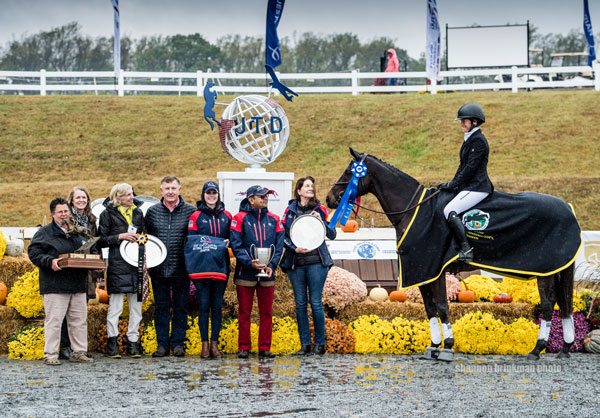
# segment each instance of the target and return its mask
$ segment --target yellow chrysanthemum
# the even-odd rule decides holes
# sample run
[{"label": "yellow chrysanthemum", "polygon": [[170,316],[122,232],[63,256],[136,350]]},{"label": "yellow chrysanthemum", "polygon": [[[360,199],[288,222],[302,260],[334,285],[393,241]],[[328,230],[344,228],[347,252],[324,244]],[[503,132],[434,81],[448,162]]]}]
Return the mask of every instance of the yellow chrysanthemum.
[{"label": "yellow chrysanthemum", "polygon": [[39,269],[37,268],[32,271],[24,274],[13,285],[9,294],[8,295],[6,304],[16,309],[21,316],[28,318],[37,317],[43,312],[43,299],[39,292]]},{"label": "yellow chrysanthemum", "polygon": [[37,326],[27,326],[18,331],[8,344],[8,358],[20,360],[38,360],[44,358],[44,346],[45,342],[44,329],[43,325]]}]

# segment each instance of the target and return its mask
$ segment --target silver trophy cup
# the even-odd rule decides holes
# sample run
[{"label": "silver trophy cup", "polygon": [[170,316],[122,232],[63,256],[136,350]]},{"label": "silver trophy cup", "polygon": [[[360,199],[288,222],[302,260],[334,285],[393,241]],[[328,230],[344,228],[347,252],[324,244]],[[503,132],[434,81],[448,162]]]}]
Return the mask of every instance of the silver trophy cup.
[{"label": "silver trophy cup", "polygon": [[[259,263],[264,265],[268,265],[272,259],[273,254],[275,249],[274,244],[267,248],[257,247],[253,245],[250,247],[253,259],[258,259]],[[261,269],[257,275],[258,278],[268,278],[269,276],[265,269]]]}]

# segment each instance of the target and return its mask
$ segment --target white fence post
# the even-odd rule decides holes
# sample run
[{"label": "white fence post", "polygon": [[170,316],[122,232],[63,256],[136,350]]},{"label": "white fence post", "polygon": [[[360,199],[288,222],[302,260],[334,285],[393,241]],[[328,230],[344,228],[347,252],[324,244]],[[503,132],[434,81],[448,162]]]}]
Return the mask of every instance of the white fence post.
[{"label": "white fence post", "polygon": [[437,93],[437,80],[435,76],[432,80],[431,78],[430,89],[430,91],[432,95],[436,95]]},{"label": "white fence post", "polygon": [[198,71],[196,72],[197,84],[197,96],[201,96],[203,95],[204,85],[203,71]]},{"label": "white fence post", "polygon": [[594,77],[594,87],[596,91],[600,91],[600,62],[596,61],[595,60],[592,64],[593,71]]},{"label": "white fence post", "polygon": [[359,95],[358,86],[359,86],[358,71],[356,70],[352,70],[352,95],[355,96]]},{"label": "white fence post", "polygon": [[46,71],[45,69],[41,69],[40,72],[40,96],[46,96]]},{"label": "white fence post", "polygon": [[122,97],[123,95],[124,97],[124,71],[121,69],[119,73],[118,82],[118,96]]},{"label": "white fence post", "polygon": [[511,71],[512,69],[511,73],[512,93],[516,93],[518,92],[518,88],[517,81],[518,83],[517,72],[517,68],[516,66],[512,66]]}]

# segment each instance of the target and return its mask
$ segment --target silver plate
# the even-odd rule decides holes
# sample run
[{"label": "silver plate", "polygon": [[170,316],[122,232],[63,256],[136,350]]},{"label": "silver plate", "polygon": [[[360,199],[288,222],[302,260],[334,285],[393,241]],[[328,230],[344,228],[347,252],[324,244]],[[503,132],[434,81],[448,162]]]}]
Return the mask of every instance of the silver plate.
[{"label": "silver plate", "polygon": [[290,228],[290,237],[295,246],[299,248],[304,248],[309,250],[313,250],[317,248],[324,242],[326,234],[326,228],[321,218],[311,215],[302,215],[295,219]]},{"label": "silver plate", "polygon": [[[163,242],[153,235],[148,235],[148,242],[146,245],[146,263],[148,268],[152,268],[161,264],[166,258],[167,254],[167,250]],[[120,248],[120,254],[127,263],[137,268],[138,264],[139,244],[136,242],[122,241]]]}]

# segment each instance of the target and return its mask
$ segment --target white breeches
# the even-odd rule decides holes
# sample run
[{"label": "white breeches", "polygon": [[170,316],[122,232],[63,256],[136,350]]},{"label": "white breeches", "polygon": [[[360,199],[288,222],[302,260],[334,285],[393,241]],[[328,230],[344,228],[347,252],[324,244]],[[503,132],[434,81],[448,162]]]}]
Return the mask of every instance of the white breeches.
[{"label": "white breeches", "polygon": [[445,219],[448,219],[450,213],[455,212],[459,214],[471,208],[479,203],[489,195],[489,193],[465,190],[460,192],[445,206],[444,211],[443,210]]}]

